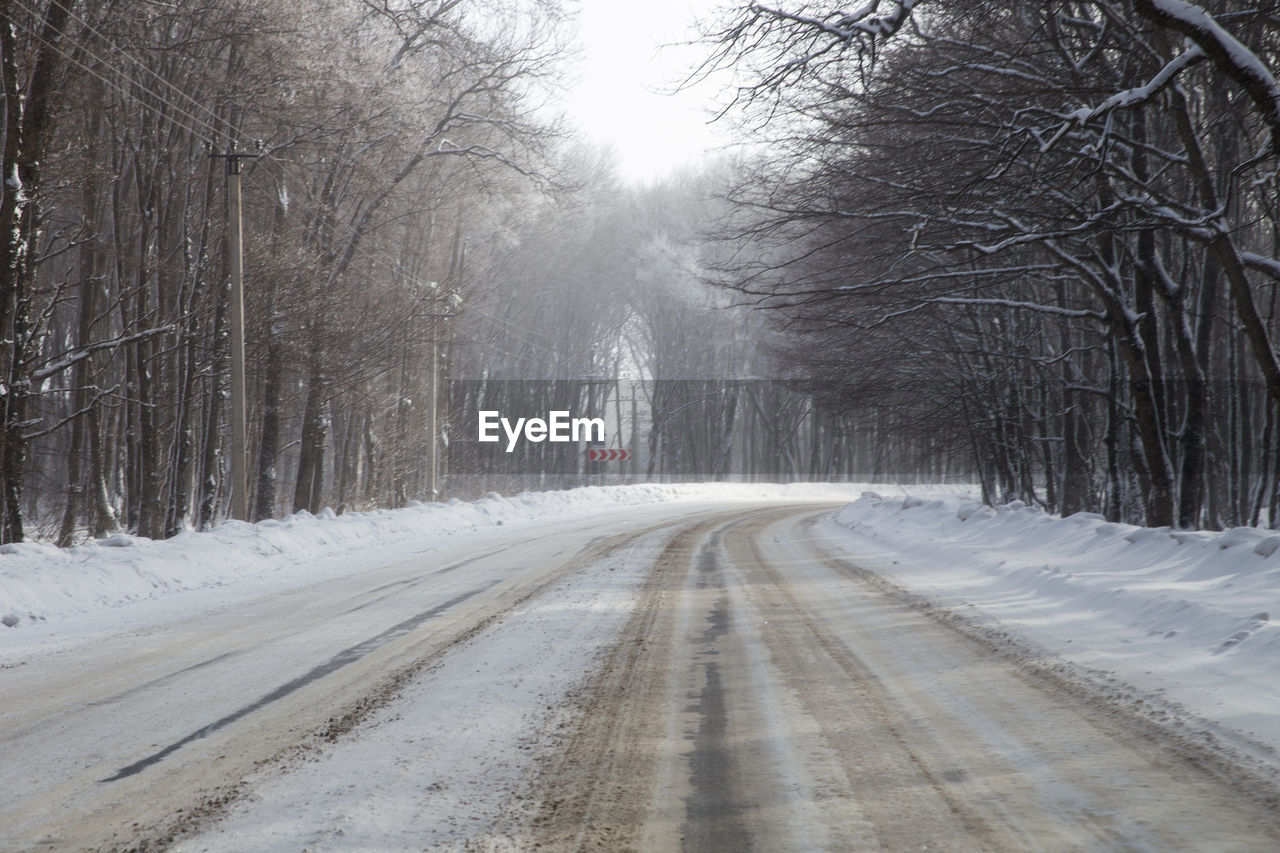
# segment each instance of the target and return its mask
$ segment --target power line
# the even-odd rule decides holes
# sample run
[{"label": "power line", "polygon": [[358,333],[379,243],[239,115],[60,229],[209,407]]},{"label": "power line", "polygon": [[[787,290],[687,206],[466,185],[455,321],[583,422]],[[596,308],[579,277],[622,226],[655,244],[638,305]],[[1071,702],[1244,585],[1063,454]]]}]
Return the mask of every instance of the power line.
[{"label": "power line", "polygon": [[[115,54],[129,59],[134,65],[193,106],[196,110],[206,112],[215,123],[222,120],[206,105],[202,103],[138,59],[129,55],[121,48],[87,20],[79,16],[73,10],[68,10],[69,17],[81,23],[88,32],[105,45]],[[177,108],[172,102],[164,99],[166,103]],[[187,113],[189,117],[197,118],[193,113]],[[30,6],[23,6],[29,11],[33,11]],[[94,56],[99,62],[103,62],[102,58]],[[159,94],[152,90],[148,90],[153,94]],[[23,0],[17,0],[21,5]],[[89,53],[86,47],[85,53]]]},{"label": "power line", "polygon": [[[59,45],[46,39],[31,22],[17,24],[32,37],[110,88],[160,117],[165,118],[196,136],[203,136],[205,131],[214,138],[230,131],[223,120],[214,112],[142,62],[129,54],[84,18],[72,12],[70,16],[117,56],[122,57],[203,114],[197,114],[102,55],[83,45],[80,53],[97,66],[88,64]],[[560,360],[564,353],[527,338],[525,334],[550,339],[544,332],[527,327],[470,305],[468,311],[505,328],[505,333],[532,348]],[[381,257],[361,247],[354,253],[372,264],[381,262],[394,269],[400,265],[390,257]],[[132,89],[99,71],[98,67],[108,69],[132,85]],[[173,110],[167,115],[152,102],[139,97],[139,91]],[[397,274],[414,284],[425,286],[429,284],[398,269]],[[16,0],[17,4],[35,18],[39,18],[37,10],[23,0]],[[512,358],[524,357],[493,342],[491,347]],[[179,120],[175,117],[187,119],[190,123]]]},{"label": "power line", "polygon": [[[132,77],[128,73],[87,49],[83,51],[84,55],[102,66],[112,70],[142,91],[171,108],[176,115],[193,121],[194,125],[176,119],[174,115],[167,115],[152,103],[140,98],[138,94],[84,62],[56,43],[51,42],[29,25],[19,24],[34,40],[41,43],[104,84],[142,107],[190,132],[194,136],[206,138],[210,141],[225,132],[200,116],[191,113]],[[217,116],[208,110],[210,116],[217,120]]]}]

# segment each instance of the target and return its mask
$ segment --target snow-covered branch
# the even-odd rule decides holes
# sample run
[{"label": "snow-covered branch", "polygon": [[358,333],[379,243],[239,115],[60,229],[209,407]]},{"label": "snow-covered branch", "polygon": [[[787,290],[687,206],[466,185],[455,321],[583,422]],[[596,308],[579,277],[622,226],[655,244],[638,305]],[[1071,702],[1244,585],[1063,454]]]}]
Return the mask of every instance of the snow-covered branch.
[{"label": "snow-covered branch", "polygon": [[169,333],[176,328],[172,325],[164,325],[119,338],[94,343],[63,355],[41,368],[31,371],[30,381],[37,386],[48,378],[64,371],[80,361],[104,350],[111,350],[159,335]]},{"label": "snow-covered branch", "polygon": [[[897,0],[888,4],[873,0],[852,13],[834,12],[822,18],[790,12],[762,4],[752,4],[752,11],[795,23],[825,33],[843,41],[851,41],[861,37],[886,38],[897,32],[909,18],[914,7],[920,5],[924,0]],[[891,7],[886,13],[879,14],[882,5]]]},{"label": "snow-covered branch", "polygon": [[1240,256],[1243,263],[1250,269],[1261,272],[1280,282],[1280,260],[1250,252],[1241,252]]},{"label": "snow-covered branch", "polygon": [[1042,314],[1077,319],[1089,319],[1102,321],[1106,318],[1102,312],[1085,309],[1070,309],[1057,306],[1011,299],[966,297],[931,297],[925,301],[934,304],[943,304],[985,306],[1005,307],[1031,311]]},{"label": "snow-covered branch", "polygon": [[949,305],[983,307],[1002,307],[1039,314],[1072,319],[1085,319],[1105,322],[1108,316],[1102,312],[1085,309],[1071,309],[1058,306],[1012,299],[971,297],[956,297],[939,296],[918,298],[909,307],[883,315],[868,327],[874,328],[935,305]]},{"label": "snow-covered branch", "polygon": [[1271,131],[1273,153],[1280,153],[1280,81],[1257,55],[1224,29],[1216,19],[1201,7],[1183,0],[1135,0],[1135,7],[1139,13],[1150,20],[1181,33],[1212,59],[1219,69],[1243,88],[1255,105]]},{"label": "snow-covered branch", "polygon": [[1041,143],[1040,149],[1042,153],[1049,151],[1071,128],[1085,125],[1091,120],[1105,116],[1116,110],[1132,108],[1146,104],[1174,81],[1181,72],[1208,58],[1204,51],[1198,46],[1192,46],[1169,62],[1145,85],[1128,89],[1112,95],[1094,107],[1085,107],[1069,113],[1053,136]]}]

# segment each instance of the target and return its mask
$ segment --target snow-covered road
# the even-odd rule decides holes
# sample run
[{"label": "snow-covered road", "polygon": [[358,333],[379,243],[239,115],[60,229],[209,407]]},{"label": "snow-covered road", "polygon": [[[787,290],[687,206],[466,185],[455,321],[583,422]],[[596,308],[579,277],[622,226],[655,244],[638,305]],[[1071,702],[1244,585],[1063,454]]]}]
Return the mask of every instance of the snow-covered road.
[{"label": "snow-covered road", "polygon": [[[190,851],[498,849],[639,849],[1024,850],[1029,849],[1280,850],[1275,804],[1247,794],[1249,779],[1220,764],[1203,769],[1205,754],[1079,683],[953,618],[944,618],[858,563],[859,537],[830,519],[839,504],[774,493],[549,513],[347,552],[299,570],[169,594],[107,624],[102,612],[22,626],[0,648],[0,751],[11,769],[0,789],[0,850],[171,849]],[[891,549],[881,541],[874,553],[886,566]]]},{"label": "snow-covered road", "polygon": [[[238,782],[259,765],[292,761],[349,730],[402,686],[439,662],[440,656],[545,595],[559,583],[642,530],[706,510],[697,506],[660,504],[612,512],[603,526],[598,514],[488,528],[480,535],[429,539],[419,555],[392,548],[385,564],[363,552],[342,558],[360,571],[318,570],[319,581],[264,589],[254,584],[169,596],[173,618],[151,607],[154,617],[119,633],[86,632],[83,642],[58,638],[4,663],[0,753],[24,771],[0,785],[0,849],[76,850],[108,843],[130,846],[140,826],[159,839],[235,793]],[[485,719],[494,711],[491,697],[464,696],[461,719]],[[579,675],[587,665],[568,645],[554,664]],[[529,648],[517,646],[520,665],[528,664]],[[625,562],[643,573],[645,559]],[[544,633],[554,639],[560,626],[549,626]],[[625,614],[626,600],[612,606]],[[467,692],[467,683],[447,688]]]},{"label": "snow-covered road", "polygon": [[1041,677],[998,649],[966,637],[847,560],[842,541],[817,522],[823,512],[758,510],[688,526],[672,539],[649,579],[635,614],[589,691],[572,732],[548,761],[516,813],[534,816],[502,827],[495,846],[527,849],[967,851],[1085,850],[1272,850],[1280,841],[1276,815],[1186,760],[1174,742],[1161,742],[1116,709]]}]

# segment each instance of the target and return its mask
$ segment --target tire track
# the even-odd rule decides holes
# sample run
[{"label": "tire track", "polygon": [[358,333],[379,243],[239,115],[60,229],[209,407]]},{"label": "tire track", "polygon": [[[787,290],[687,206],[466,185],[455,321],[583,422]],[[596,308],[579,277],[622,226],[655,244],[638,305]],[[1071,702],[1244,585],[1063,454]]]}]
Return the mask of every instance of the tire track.
[{"label": "tire track", "polygon": [[690,789],[685,799],[684,846],[688,849],[707,851],[748,851],[753,848],[750,834],[739,817],[741,796],[735,780],[740,776],[736,755],[729,740],[730,722],[726,687],[719,660],[731,654],[732,630],[732,610],[725,586],[724,572],[718,557],[721,538],[731,524],[716,529],[696,553],[696,588],[713,600],[705,615],[705,628],[695,638],[695,669],[701,670],[695,703],[689,709],[696,719],[696,730],[685,736],[691,739],[692,751],[688,758]]},{"label": "tire track", "polygon": [[720,541],[726,532],[762,514],[768,517],[795,514],[795,507],[780,510],[740,510],[693,524],[675,535],[656,563],[637,607],[605,663],[579,700],[576,722],[558,754],[532,784],[529,799],[535,801],[533,847],[549,850],[650,850],[747,851],[753,849],[755,830],[745,818],[750,809],[738,780],[757,772],[751,762],[744,766],[735,738],[734,716],[742,699],[741,686],[729,682],[740,677],[741,647],[736,635],[735,610],[727,585]]},{"label": "tire track", "polygon": [[[341,651],[220,718],[105,775],[87,763],[79,774],[18,801],[20,823],[0,831],[0,847],[9,850],[135,850],[167,848],[179,838],[222,814],[244,794],[242,780],[250,773],[274,766],[284,768],[354,729],[376,711],[394,701],[402,687],[457,646],[508,615],[593,560],[655,530],[669,525],[669,521],[598,539],[565,559],[547,557],[541,564],[473,587],[460,586],[456,595]],[[519,552],[522,540],[463,562],[499,558],[502,553]]]},{"label": "tire track", "polygon": [[566,737],[564,747],[536,779],[529,797],[537,804],[532,817],[533,847],[554,850],[637,850],[670,849],[676,832],[668,825],[662,841],[654,844],[650,815],[669,740],[668,712],[679,605],[686,577],[698,540],[724,522],[724,516],[693,524],[677,533],[658,558],[632,615],[598,673],[579,695],[576,724]]},{"label": "tire track", "polygon": [[563,747],[530,789],[536,806],[531,846],[548,850],[919,850],[1004,853],[1033,849],[1262,851],[1280,848],[1278,820],[1182,759],[1173,748],[1092,714],[1052,685],[1034,683],[1006,659],[849,570],[811,542],[806,524],[818,511],[794,507],[743,512],[693,524],[672,539],[646,585],[641,602],[598,675],[584,692]]}]

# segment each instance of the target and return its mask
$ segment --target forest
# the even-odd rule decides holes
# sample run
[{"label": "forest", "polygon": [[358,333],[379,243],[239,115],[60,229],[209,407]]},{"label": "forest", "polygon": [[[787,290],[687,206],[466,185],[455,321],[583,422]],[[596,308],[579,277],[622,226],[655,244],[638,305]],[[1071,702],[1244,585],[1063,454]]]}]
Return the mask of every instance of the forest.
[{"label": "forest", "polygon": [[[0,259],[0,542],[33,538],[66,545],[119,530],[157,539],[231,519],[366,509],[527,488],[691,479],[964,481],[981,483],[984,496],[1156,526],[1271,525],[1280,506],[1280,360],[1276,357],[1280,140],[1280,20],[1274,3],[1103,0],[1099,2],[872,2],[849,14],[815,3],[728,3],[701,27],[705,62],[690,78],[730,75],[719,120],[743,141],[715,160],[648,185],[625,182],[608,152],[581,141],[556,111],[573,8],[556,0],[181,0],[174,2],[0,0],[4,116]],[[597,413],[609,423],[608,445],[632,451],[626,466],[589,464],[580,450],[544,445],[518,459],[482,456],[473,441],[479,408]]]},{"label": "forest", "polygon": [[854,13],[755,4],[714,35],[712,67],[746,68],[733,103],[771,153],[750,163],[726,193],[739,210],[737,235],[757,250],[731,265],[731,287],[784,318],[791,364],[801,366],[825,409],[871,408],[885,412],[893,434],[946,436],[950,453],[971,459],[987,501],[1024,500],[1064,514],[1085,511],[1152,526],[1207,527],[1272,524],[1280,504],[1280,371],[1276,284],[1280,279],[1277,178],[1280,149],[1280,19],[1275,2],[1192,3],[1175,0],[904,2],[864,4]]}]

